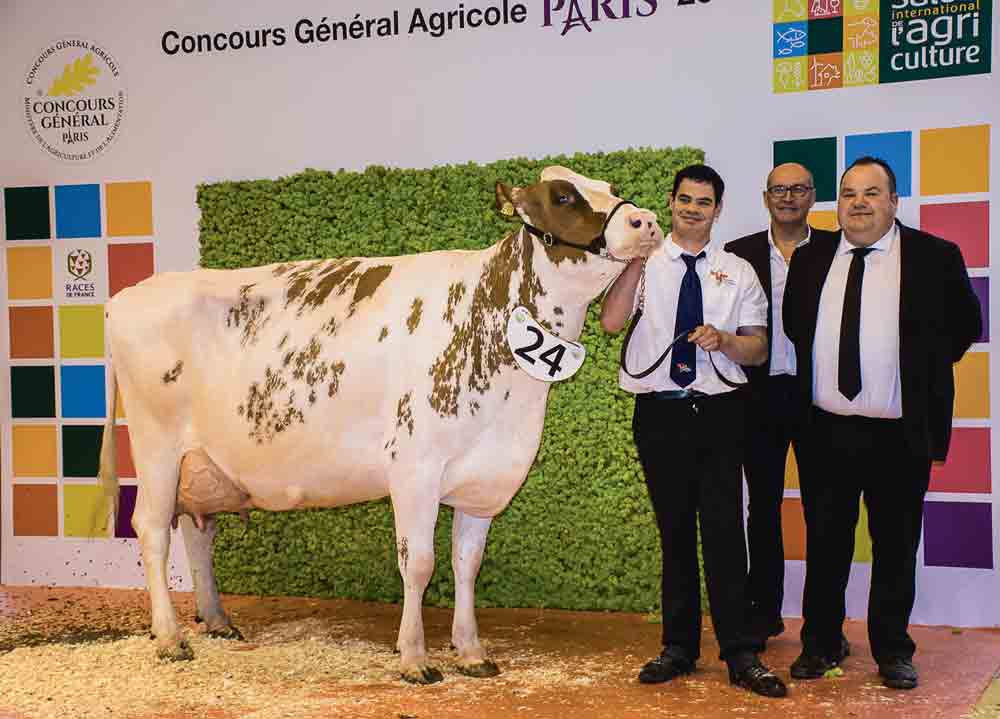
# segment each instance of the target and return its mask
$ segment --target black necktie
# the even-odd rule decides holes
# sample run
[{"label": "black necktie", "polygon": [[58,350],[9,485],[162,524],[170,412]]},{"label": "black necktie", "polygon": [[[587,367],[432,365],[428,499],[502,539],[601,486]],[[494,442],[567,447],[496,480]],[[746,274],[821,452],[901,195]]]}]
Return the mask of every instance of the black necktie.
[{"label": "black necktie", "polygon": [[873,248],[855,248],[851,250],[852,256],[845,290],[840,334],[838,374],[838,388],[842,395],[852,401],[860,392],[862,384],[861,377],[860,338],[860,316],[863,276],[865,267],[865,258]]},{"label": "black necktie", "polygon": [[[697,260],[706,256],[704,251],[695,256],[683,254],[681,256],[687,267],[680,286],[674,332],[675,337],[685,332],[690,332],[704,323],[703,316],[703,301],[701,284],[695,268]],[[672,351],[672,359],[669,373],[672,381],[681,387],[687,387],[696,379],[696,352],[695,345],[687,341],[677,343]]]}]

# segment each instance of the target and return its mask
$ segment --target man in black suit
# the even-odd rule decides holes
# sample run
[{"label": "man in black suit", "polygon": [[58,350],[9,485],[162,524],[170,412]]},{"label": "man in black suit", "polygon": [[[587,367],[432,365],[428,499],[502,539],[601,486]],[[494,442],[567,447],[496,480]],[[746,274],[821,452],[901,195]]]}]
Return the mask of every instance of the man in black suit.
[{"label": "man in black suit", "polygon": [[783,498],[786,460],[790,444],[794,444],[798,460],[803,461],[796,435],[800,420],[790,408],[797,406],[796,360],[794,348],[783,329],[781,309],[789,263],[796,250],[814,241],[829,242],[835,233],[809,227],[807,215],[815,203],[815,188],[812,173],[801,164],[787,163],[775,167],[768,175],[762,198],[771,218],[769,229],[728,242],[725,249],[747,260],[753,267],[768,298],[768,361],[760,366],[743,368],[749,380],[750,393],[747,410],[747,444],[744,465],[749,497],[748,525],[749,573],[747,588],[747,628],[762,651],[768,638],[783,633],[782,607],[784,578],[784,553],[781,525],[781,506]]},{"label": "man in black suit", "polygon": [[837,216],[843,231],[833,241],[813,242],[795,253],[789,272],[783,314],[786,332],[795,345],[802,403],[801,416],[809,461],[801,468],[800,481],[807,528],[807,570],[803,603],[802,652],[790,669],[794,679],[815,679],[836,665],[845,611],[845,593],[852,561],[860,495],[864,498],[874,547],[867,621],[870,646],[885,686],[905,690],[916,686],[919,678],[911,660],[916,647],[907,630],[915,595],[916,554],[920,538],[924,496],[929,484],[931,462],[945,460],[950,438],[954,395],[953,366],[981,334],[981,311],[957,245],[903,225],[895,219],[898,201],[893,170],[881,159],[866,157],[856,160],[841,177]]}]

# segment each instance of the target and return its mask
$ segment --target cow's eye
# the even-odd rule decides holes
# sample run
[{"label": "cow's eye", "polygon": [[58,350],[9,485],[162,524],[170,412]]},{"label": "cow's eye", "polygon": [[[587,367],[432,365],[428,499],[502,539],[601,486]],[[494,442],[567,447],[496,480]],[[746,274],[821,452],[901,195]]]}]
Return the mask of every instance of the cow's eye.
[{"label": "cow's eye", "polygon": [[570,204],[573,200],[573,196],[566,194],[558,194],[556,197],[556,203],[560,205]]}]

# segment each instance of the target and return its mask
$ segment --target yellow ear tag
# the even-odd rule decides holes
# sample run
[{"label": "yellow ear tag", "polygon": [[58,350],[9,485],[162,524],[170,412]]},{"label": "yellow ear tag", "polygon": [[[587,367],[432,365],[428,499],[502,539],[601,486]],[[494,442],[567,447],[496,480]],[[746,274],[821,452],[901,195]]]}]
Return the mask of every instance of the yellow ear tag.
[{"label": "yellow ear tag", "polygon": [[509,202],[505,202],[501,209],[501,213],[505,216],[510,217],[514,215],[514,209],[513,205]]}]

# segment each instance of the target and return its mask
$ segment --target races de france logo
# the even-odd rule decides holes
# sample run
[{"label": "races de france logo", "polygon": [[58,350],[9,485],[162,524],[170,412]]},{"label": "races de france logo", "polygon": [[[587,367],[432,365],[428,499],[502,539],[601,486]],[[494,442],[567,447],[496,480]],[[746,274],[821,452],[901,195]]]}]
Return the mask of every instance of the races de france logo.
[{"label": "races de france logo", "polygon": [[41,148],[53,157],[70,162],[81,162],[91,160],[106,150],[119,133],[126,109],[126,93],[120,66],[108,49],[92,41],[79,38],[64,38],[52,43],[38,52],[28,68],[22,88],[23,112],[28,131]]},{"label": "races de france logo", "polygon": [[91,253],[87,250],[78,248],[73,250],[67,254],[67,270],[76,280],[86,280],[93,269],[93,259]]}]

